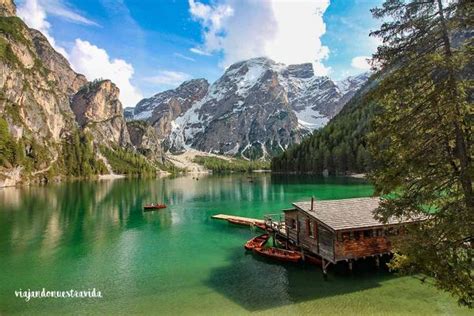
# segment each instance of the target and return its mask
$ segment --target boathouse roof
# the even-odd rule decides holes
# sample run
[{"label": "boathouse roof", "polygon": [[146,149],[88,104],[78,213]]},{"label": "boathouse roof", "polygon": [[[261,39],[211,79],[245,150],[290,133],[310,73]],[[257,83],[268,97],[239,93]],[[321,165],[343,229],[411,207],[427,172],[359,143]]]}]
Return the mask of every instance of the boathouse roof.
[{"label": "boathouse roof", "polygon": [[394,218],[389,220],[388,223],[383,223],[374,217],[374,211],[379,206],[380,198],[350,198],[352,199],[330,200],[314,200],[313,210],[311,210],[311,201],[305,202],[297,202],[292,205],[318,220],[335,231],[342,230],[349,230],[376,227],[399,224],[418,221],[423,219]]}]

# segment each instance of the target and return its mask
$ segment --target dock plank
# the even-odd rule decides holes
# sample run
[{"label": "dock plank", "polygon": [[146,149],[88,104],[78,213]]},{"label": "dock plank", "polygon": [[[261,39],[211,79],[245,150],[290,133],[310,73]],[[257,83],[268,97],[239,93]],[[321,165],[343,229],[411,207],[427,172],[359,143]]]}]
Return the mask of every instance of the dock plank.
[{"label": "dock plank", "polygon": [[250,224],[258,223],[259,224],[264,224],[264,220],[263,219],[259,219],[244,217],[233,215],[221,214],[217,214],[210,217],[214,219],[224,220],[228,220],[230,219],[248,222],[250,226]]}]

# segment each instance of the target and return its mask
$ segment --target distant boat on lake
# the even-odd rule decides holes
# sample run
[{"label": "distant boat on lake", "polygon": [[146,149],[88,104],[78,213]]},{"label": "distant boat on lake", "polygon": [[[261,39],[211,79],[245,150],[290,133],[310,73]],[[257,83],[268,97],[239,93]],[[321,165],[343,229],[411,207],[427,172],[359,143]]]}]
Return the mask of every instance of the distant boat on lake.
[{"label": "distant boat on lake", "polygon": [[154,203],[146,205],[144,207],[144,211],[151,211],[159,209],[163,209],[167,207],[165,204],[152,204]]}]

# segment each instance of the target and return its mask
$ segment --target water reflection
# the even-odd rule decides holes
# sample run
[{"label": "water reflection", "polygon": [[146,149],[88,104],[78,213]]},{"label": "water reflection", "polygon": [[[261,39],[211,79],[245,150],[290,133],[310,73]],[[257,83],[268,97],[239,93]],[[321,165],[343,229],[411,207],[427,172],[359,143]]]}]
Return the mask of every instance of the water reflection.
[{"label": "water reflection", "polygon": [[[149,222],[155,226],[165,228],[182,221],[183,212],[160,212],[159,215],[143,213],[142,208],[144,204],[152,202],[164,202],[171,208],[186,208],[186,204],[192,203],[192,207],[209,207],[221,212],[252,211],[252,201],[277,203],[286,208],[294,195],[296,199],[302,188],[309,185],[314,187],[314,195],[323,199],[329,195],[333,198],[336,191],[333,186],[346,186],[353,183],[354,195],[360,194],[355,184],[360,183],[363,191],[367,190],[366,184],[356,179],[352,180],[345,178],[316,179],[320,185],[315,187],[315,177],[275,175],[255,175],[251,180],[245,175],[231,176],[202,176],[197,180],[190,176],[154,179],[123,179],[112,181],[80,181],[62,184],[55,184],[43,187],[8,188],[0,190],[0,223],[2,223],[0,249],[3,253],[28,251],[36,249],[51,249],[57,247],[58,243],[82,242],[87,243],[100,240],[118,230],[139,228]],[[347,197],[348,192],[341,192],[341,196]]]},{"label": "water reflection", "polygon": [[[25,305],[10,294],[17,288],[84,288],[95,287],[105,289],[110,308],[117,308],[117,302],[123,302],[125,309],[127,300],[139,299],[150,293],[154,293],[148,303],[167,298],[161,306],[170,308],[170,300],[179,305],[188,298],[183,296],[192,292],[207,292],[210,288],[249,309],[260,309],[266,306],[248,306],[236,292],[228,293],[226,282],[239,286],[239,278],[230,274],[233,268],[247,273],[262,264],[242,255],[242,243],[255,233],[247,229],[239,229],[209,218],[216,213],[225,213],[256,217],[288,207],[290,202],[308,198],[313,195],[320,199],[371,195],[372,188],[364,182],[340,178],[326,179],[308,177],[259,174],[249,179],[247,175],[200,176],[198,181],[191,176],[154,179],[120,179],[112,181],[81,181],[37,187],[0,189],[0,270],[3,274],[0,284],[0,312],[45,310],[50,306],[66,308],[60,301],[39,300]],[[292,286],[288,289],[288,281],[293,279],[290,272],[278,265],[261,272],[260,280],[253,283],[256,291],[269,273],[277,273],[272,286],[282,301],[291,300]],[[143,212],[143,205],[152,202],[167,203],[168,208],[154,212]],[[70,312],[87,305],[94,306],[94,301],[73,301],[68,307]],[[246,260],[244,265],[236,266],[228,260]],[[1,309],[7,305],[12,309]]]}]

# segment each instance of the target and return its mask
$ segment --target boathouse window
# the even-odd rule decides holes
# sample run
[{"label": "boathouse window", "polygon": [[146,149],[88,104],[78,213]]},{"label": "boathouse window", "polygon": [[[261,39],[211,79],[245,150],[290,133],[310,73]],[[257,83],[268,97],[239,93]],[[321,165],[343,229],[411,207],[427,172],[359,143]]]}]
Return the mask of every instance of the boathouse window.
[{"label": "boathouse window", "polygon": [[372,230],[364,230],[363,233],[364,238],[368,238],[372,237]]},{"label": "boathouse window", "polygon": [[311,222],[308,218],[306,221],[307,236],[308,235],[310,237],[314,236],[313,235],[312,229]]},{"label": "boathouse window", "polygon": [[355,232],[354,233],[354,238],[355,240],[359,240],[361,236],[360,232],[361,233],[362,232],[357,231]]},{"label": "boathouse window", "polygon": [[307,235],[312,238],[315,238],[315,232],[316,222],[312,222],[311,220],[307,219],[306,222],[307,231]]},{"label": "boathouse window", "polygon": [[349,232],[345,232],[341,234],[342,236],[342,241],[345,241],[350,240],[350,234]]},{"label": "boathouse window", "polygon": [[289,224],[290,228],[295,229],[297,228],[296,221],[296,220],[292,218],[289,220]]}]

